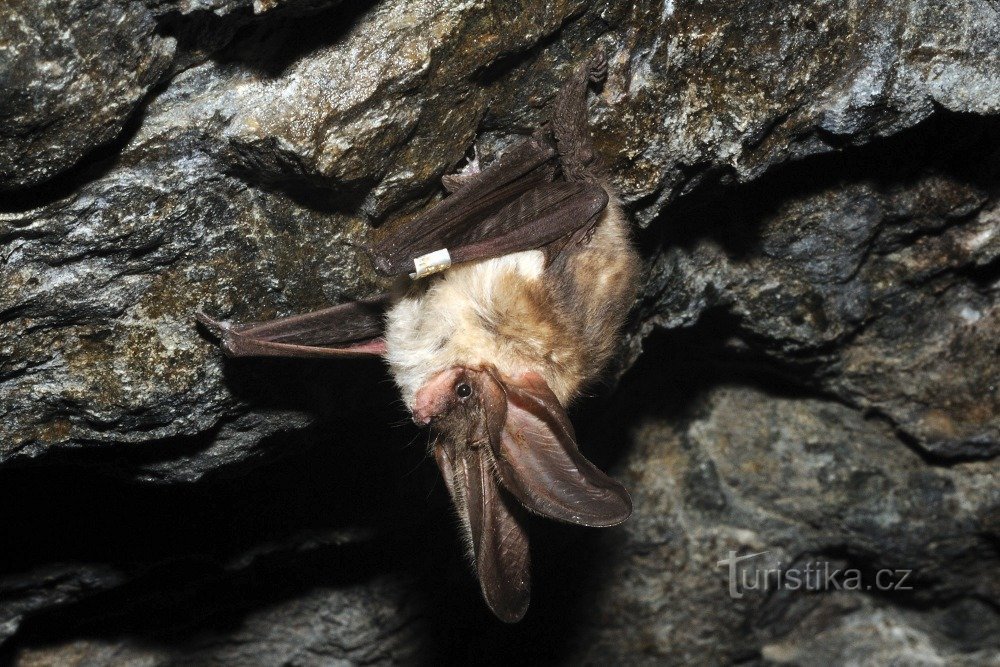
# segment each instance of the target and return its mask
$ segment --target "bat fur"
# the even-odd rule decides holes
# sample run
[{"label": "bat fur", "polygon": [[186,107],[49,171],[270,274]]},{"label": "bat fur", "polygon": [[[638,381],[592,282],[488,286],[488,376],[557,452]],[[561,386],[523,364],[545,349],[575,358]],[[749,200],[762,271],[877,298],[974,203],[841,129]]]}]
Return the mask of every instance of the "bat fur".
[{"label": "bat fur", "polygon": [[418,282],[387,312],[386,358],[407,407],[415,414],[417,392],[431,377],[448,368],[493,366],[508,377],[518,377],[531,370],[542,375],[564,407],[571,403],[584,385],[598,375],[615,349],[622,324],[636,292],[640,260],[631,246],[629,227],[613,194],[594,230],[590,243],[547,268],[544,251],[530,250],[457,266],[434,279]]},{"label": "bat fur", "polygon": [[551,124],[510,149],[482,171],[477,160],[462,173],[442,179],[452,195],[369,251],[377,269],[392,276],[419,270],[416,260],[431,252],[435,266],[444,247],[458,262],[443,272],[419,278],[379,297],[261,323],[234,325],[198,313],[198,319],[221,340],[224,351],[231,356],[285,356],[319,358],[378,355],[385,359],[414,420],[435,432],[432,450],[460,518],[485,601],[501,621],[516,622],[526,613],[530,596],[530,559],[524,511],[579,525],[601,527],[619,524],[631,514],[631,500],[623,486],[596,468],[580,454],[565,408],[602,372],[618,343],[623,322],[636,294],[640,260],[631,243],[628,223],[610,186],[597,175],[598,161],[590,143],[586,102],[588,82],[603,77],[607,63],[601,54],[578,66],[555,98]]}]

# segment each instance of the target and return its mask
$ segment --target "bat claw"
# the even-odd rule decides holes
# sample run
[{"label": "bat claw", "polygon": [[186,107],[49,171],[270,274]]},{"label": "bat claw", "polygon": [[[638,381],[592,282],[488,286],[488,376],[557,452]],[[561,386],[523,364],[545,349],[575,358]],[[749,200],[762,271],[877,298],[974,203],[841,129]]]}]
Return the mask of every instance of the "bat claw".
[{"label": "bat claw", "polygon": [[374,267],[378,273],[388,276],[392,275],[393,265],[389,260],[381,256],[372,254],[371,259]]},{"label": "bat claw", "polygon": [[215,336],[222,339],[229,330],[231,326],[228,322],[216,320],[212,318],[199,309],[195,314],[196,320]]}]

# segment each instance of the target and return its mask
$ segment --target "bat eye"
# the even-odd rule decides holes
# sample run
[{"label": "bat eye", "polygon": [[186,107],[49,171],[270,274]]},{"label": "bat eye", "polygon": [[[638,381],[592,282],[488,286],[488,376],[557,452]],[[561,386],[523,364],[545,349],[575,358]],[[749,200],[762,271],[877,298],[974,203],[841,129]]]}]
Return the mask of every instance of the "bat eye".
[{"label": "bat eye", "polygon": [[472,395],[473,391],[471,386],[468,384],[463,382],[456,385],[455,390],[456,395],[460,398],[463,399],[467,398]]}]

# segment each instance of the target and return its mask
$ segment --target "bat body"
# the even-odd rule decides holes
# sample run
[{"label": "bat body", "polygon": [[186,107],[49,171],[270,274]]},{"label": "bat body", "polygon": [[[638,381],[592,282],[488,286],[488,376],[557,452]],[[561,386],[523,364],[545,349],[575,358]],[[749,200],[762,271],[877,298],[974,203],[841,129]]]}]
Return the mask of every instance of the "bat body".
[{"label": "bat body", "polygon": [[506,152],[489,168],[446,177],[445,186],[454,192],[409,226],[370,250],[376,269],[390,275],[412,274],[398,289],[373,299],[263,323],[234,326],[199,314],[199,320],[218,335],[229,355],[315,357],[377,355],[384,357],[415,422],[433,429],[433,453],[464,526],[470,552],[486,602],[501,620],[514,623],[526,612],[530,595],[530,566],[525,511],[584,526],[611,526],[625,520],[632,511],[627,491],[581,456],[565,409],[589,382],[597,378],[618,345],[621,328],[636,292],[640,261],[630,242],[628,224],[609,186],[596,175],[596,162],[586,125],[587,82],[603,76],[603,55],[579,67],[557,96],[550,125]]},{"label": "bat body", "polygon": [[532,370],[542,376],[562,405],[568,405],[587,382],[594,380],[616,349],[620,327],[634,298],[638,264],[630,243],[629,228],[617,203],[612,203],[602,212],[589,243],[567,253],[549,265],[542,250],[529,250],[456,266],[436,279],[417,281],[388,312],[386,323],[386,358],[408,408],[418,423],[427,424],[436,412],[428,392],[420,392],[439,372],[452,367],[492,367],[507,377],[517,377]]}]

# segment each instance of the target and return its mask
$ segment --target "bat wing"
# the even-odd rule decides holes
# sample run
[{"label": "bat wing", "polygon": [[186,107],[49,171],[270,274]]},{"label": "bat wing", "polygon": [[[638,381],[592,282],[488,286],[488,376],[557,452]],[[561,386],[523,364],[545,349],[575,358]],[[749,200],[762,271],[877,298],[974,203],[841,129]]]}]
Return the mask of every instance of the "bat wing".
[{"label": "bat wing", "polygon": [[[371,249],[376,270],[386,275],[413,273],[420,276],[448,266],[448,262],[465,262],[543,247],[571,234],[581,239],[608,202],[608,196],[596,177],[599,161],[593,148],[587,123],[587,82],[601,79],[607,69],[603,51],[598,51],[590,61],[581,64],[556,96],[551,123],[552,144],[543,131],[507,150],[497,162],[477,174],[446,181],[448,188],[460,183],[454,193],[422,215],[417,217]],[[446,248],[450,257],[441,257],[444,263],[424,271],[416,260],[435,252],[434,264],[438,264],[436,252]],[[558,167],[561,182],[553,182]],[[557,254],[566,244],[552,248]]]},{"label": "bat wing", "polygon": [[426,239],[392,255],[379,255],[376,248],[376,266],[383,274],[396,275],[421,271],[414,261],[419,257],[441,249],[447,249],[451,263],[459,263],[500,256],[520,251],[540,248],[591,225],[608,204],[608,193],[600,185],[584,182],[550,182],[535,184],[489,216],[478,210],[473,214],[457,217],[451,221],[456,227],[443,230],[428,243]]},{"label": "bat wing", "polygon": [[526,193],[499,212],[488,221],[495,233],[483,234],[484,239],[471,234],[467,244],[456,247],[450,254],[454,262],[463,262],[498,256],[515,252],[539,248],[591,225],[607,205],[609,198],[607,192],[599,186],[580,182],[557,182],[540,186]]},{"label": "bat wing", "polygon": [[370,249],[376,269],[386,275],[397,275],[415,271],[413,259],[443,248],[453,249],[510,230],[502,225],[514,222],[508,215],[504,220],[496,220],[497,214],[531,190],[552,181],[555,171],[552,161],[558,153],[550,143],[539,138],[533,137],[520,142],[507,151],[494,163],[477,174],[465,178],[461,187],[425,213],[413,219]]},{"label": "bat wing", "polygon": [[287,317],[260,323],[237,325],[215,320],[200,312],[195,315],[201,323],[220,339],[224,351],[230,356],[268,356],[318,358],[381,355],[385,353],[384,328],[384,315],[390,301],[387,293],[371,299],[347,303],[306,314]]}]

